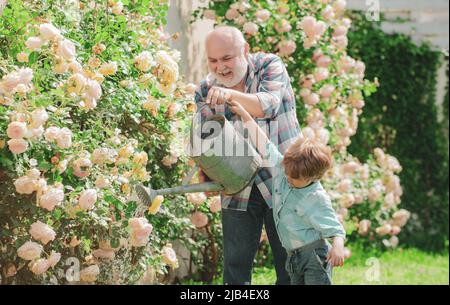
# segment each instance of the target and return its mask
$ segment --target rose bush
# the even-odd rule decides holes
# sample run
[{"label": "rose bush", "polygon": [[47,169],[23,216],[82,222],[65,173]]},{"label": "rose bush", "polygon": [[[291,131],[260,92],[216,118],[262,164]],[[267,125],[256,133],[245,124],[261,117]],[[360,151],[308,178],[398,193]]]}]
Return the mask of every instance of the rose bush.
[{"label": "rose bush", "polygon": [[167,46],[166,41],[173,38],[162,31],[168,6],[167,1],[83,1],[35,0],[19,1],[11,0],[2,5],[0,25],[0,266],[2,283],[66,283],[70,281],[93,283],[136,283],[146,271],[159,275],[158,280],[162,282],[169,269],[177,266],[177,258],[170,245],[174,239],[189,244],[185,231],[194,228],[189,216],[193,209],[184,197],[160,198],[153,210],[148,212],[138,209],[131,192],[135,183],[150,183],[156,188],[180,184],[182,176],[188,167],[183,148],[183,139],[193,107],[192,86],[184,84],[178,72],[179,53]]}]

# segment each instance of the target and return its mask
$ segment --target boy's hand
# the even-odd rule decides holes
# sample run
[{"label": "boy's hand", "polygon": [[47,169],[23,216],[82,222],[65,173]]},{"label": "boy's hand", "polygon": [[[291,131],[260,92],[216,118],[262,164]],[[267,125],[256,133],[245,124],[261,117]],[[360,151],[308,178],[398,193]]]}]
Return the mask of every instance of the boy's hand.
[{"label": "boy's hand", "polygon": [[333,267],[338,266],[343,266],[344,264],[344,256],[345,258],[344,251],[344,246],[343,239],[340,237],[336,237],[333,244],[332,248],[328,254],[327,256],[327,260]]},{"label": "boy's hand", "polygon": [[249,114],[241,104],[233,100],[227,102],[230,107],[230,110],[234,113],[240,116],[245,121],[251,117]]}]

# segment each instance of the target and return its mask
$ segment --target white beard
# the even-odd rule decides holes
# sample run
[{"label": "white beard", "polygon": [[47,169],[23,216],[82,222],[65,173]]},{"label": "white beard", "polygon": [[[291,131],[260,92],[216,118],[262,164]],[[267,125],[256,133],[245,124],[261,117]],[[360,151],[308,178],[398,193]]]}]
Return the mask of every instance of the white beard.
[{"label": "white beard", "polygon": [[[233,77],[231,80],[225,79],[221,76],[215,73],[210,71],[210,72],[214,77],[219,85],[229,88],[233,87],[237,85],[242,81],[245,76],[247,72],[248,67],[248,63],[244,55],[240,59],[241,63],[235,67],[232,71],[233,75]],[[230,72],[227,70],[223,71],[226,72]]]}]

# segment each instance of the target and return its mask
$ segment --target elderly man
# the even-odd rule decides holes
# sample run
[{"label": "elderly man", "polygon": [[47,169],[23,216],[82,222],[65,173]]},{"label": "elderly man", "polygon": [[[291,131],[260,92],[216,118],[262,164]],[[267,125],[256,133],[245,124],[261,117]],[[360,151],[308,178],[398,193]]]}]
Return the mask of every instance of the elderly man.
[{"label": "elderly man", "polygon": [[[195,98],[202,119],[217,113],[216,111],[223,111],[227,119],[235,122],[240,120],[228,109],[226,101],[232,99],[241,104],[260,124],[264,124],[269,138],[278,145],[279,150],[283,153],[299,134],[300,130],[296,115],[294,94],[290,84],[290,80],[282,60],[277,55],[260,53],[249,54],[249,45],[245,40],[243,34],[236,28],[224,26],[215,28],[207,37],[205,43],[209,71],[209,75],[200,83]],[[259,246],[262,228],[264,224],[272,251],[277,275],[277,284],[289,284],[289,276],[285,269],[286,253],[282,246],[276,231],[271,209],[272,201],[271,189],[272,179],[270,169],[263,167],[258,172],[253,183],[239,193],[232,196],[221,195],[224,257],[223,284],[250,284],[252,265]],[[201,180],[208,179],[201,173]]]}]

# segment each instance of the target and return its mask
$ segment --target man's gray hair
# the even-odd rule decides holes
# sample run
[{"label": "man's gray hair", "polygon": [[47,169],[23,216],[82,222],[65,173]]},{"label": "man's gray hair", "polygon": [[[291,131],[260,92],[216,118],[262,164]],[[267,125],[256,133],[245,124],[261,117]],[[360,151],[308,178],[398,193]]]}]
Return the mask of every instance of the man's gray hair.
[{"label": "man's gray hair", "polygon": [[245,51],[244,50],[244,46],[245,48],[246,41],[243,34],[238,28],[230,26],[216,26],[206,37],[205,44],[208,39],[209,39],[211,35],[220,33],[222,35],[230,37],[233,41],[233,43],[237,49],[238,47],[241,52]]}]

